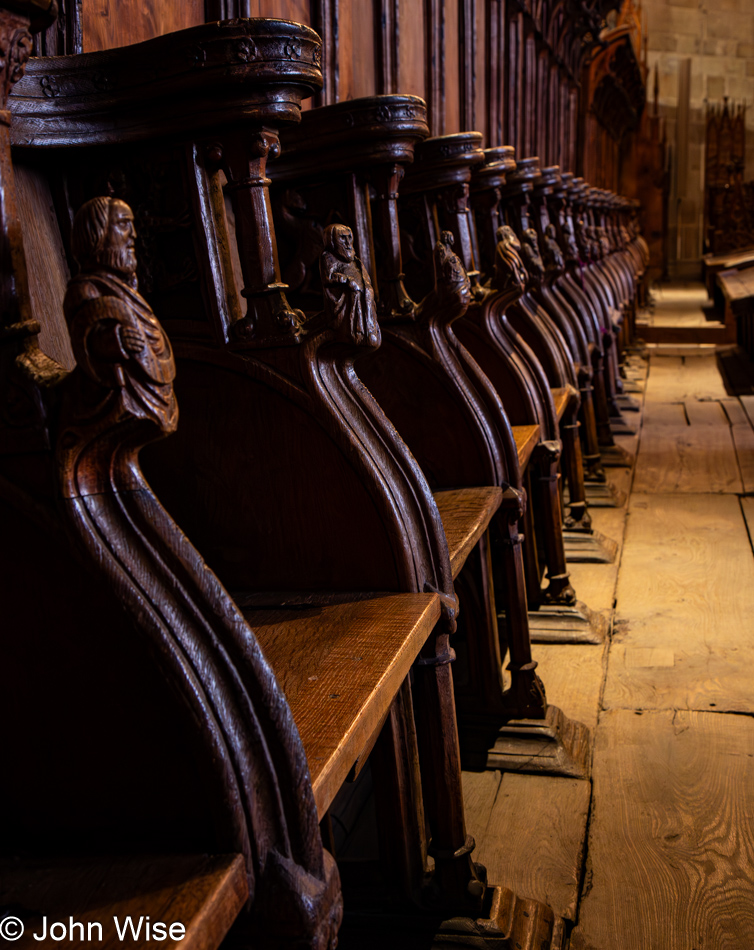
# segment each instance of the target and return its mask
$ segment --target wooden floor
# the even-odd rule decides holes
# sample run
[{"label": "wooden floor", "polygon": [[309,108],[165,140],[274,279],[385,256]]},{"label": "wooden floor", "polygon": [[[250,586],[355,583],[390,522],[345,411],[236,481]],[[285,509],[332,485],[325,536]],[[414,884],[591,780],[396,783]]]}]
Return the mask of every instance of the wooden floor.
[{"label": "wooden floor", "polygon": [[571,922],[570,950],[754,950],[754,560],[750,537],[754,525],[754,455],[754,397],[728,398],[711,347],[682,347],[683,355],[665,355],[659,346],[644,362],[633,356],[631,374],[645,385],[639,435],[618,440],[636,456],[635,470],[610,469],[610,478],[630,495],[625,508],[592,510],[595,527],[621,544],[616,565],[572,565],[571,572],[579,598],[611,618],[611,639],[604,645],[534,645],[549,701],[595,730],[592,781],[500,774],[464,775],[470,831],[476,837],[478,859],[487,865],[490,880],[549,903]]}]

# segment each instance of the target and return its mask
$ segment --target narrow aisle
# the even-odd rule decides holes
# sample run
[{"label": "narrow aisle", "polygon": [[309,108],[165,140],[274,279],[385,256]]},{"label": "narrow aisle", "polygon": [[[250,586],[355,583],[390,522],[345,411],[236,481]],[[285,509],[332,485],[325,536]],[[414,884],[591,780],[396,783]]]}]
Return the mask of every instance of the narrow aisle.
[{"label": "narrow aisle", "polygon": [[726,396],[714,356],[701,348],[698,356],[651,356],[638,458],[617,582],[615,623],[607,660],[607,677],[595,738],[592,800],[585,880],[571,950],[752,950],[754,946],[754,718],[754,688],[754,558],[739,495],[751,488],[754,433],[740,402]]}]

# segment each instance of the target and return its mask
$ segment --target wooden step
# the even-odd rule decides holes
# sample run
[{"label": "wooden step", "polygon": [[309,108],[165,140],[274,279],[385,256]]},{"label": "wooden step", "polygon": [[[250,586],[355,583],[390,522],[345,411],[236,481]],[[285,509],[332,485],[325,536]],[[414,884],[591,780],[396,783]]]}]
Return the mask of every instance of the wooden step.
[{"label": "wooden step", "polygon": [[371,594],[360,600],[358,594],[348,595],[348,602],[311,604],[291,596],[282,607],[268,608],[249,606],[250,598],[236,597],[285,693],[305,749],[319,816],[323,816],[352,769],[363,764],[400,686],[440,615],[440,600],[436,594]]},{"label": "wooden step", "polygon": [[538,425],[513,426],[512,429],[516,444],[519,463],[520,468],[522,472],[525,470],[534,449],[540,440],[541,427]]},{"label": "wooden step", "polygon": [[[0,860],[0,905],[6,912],[3,927],[19,927],[9,921],[15,916],[25,930],[17,940],[9,930],[6,937],[17,950],[63,945],[78,950],[96,945],[101,950],[113,950],[126,946],[133,950],[147,950],[156,946],[186,950],[213,950],[219,946],[248,898],[248,885],[244,860],[241,855],[182,855],[139,857],[12,860]],[[134,928],[141,926],[136,939],[126,920],[130,917]],[[117,930],[127,930],[122,940]],[[71,920],[83,925],[71,927]]]},{"label": "wooden step", "polygon": [[437,492],[433,494],[437,504],[447,539],[452,573],[454,579],[458,576],[469,554],[485,532],[492,517],[502,502],[502,489],[498,487],[480,487]]}]

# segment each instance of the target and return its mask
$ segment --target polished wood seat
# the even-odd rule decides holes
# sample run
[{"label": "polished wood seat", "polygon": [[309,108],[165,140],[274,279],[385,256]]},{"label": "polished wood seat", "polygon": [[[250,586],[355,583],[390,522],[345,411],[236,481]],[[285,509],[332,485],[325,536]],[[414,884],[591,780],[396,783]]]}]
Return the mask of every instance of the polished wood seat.
[{"label": "polished wood seat", "polygon": [[537,424],[531,425],[512,426],[512,430],[515,441],[519,463],[522,473],[526,470],[534,450],[541,439],[541,426]]},{"label": "polished wood seat", "polygon": [[562,420],[564,414],[570,398],[569,390],[564,387],[551,389],[552,395],[558,420]]},{"label": "polished wood seat", "polygon": [[271,597],[260,594],[236,599],[267,657],[286,696],[305,749],[318,813],[321,819],[350,772],[365,761],[397,692],[440,615],[440,600],[437,594],[367,594],[368,599],[355,599],[358,595],[332,595],[345,602],[326,603],[326,593],[284,597],[282,607],[267,608],[253,605]]},{"label": "polished wood seat", "polygon": [[[81,948],[94,944],[104,950],[111,950],[126,945],[135,950],[145,950],[156,945],[170,947],[179,946],[185,950],[211,950],[219,946],[248,898],[248,882],[242,855],[178,855],[143,858],[108,858],[44,859],[0,862],[0,904],[21,920],[26,932],[13,945],[21,950],[33,947],[55,945],[61,929],[49,930],[56,921],[62,921],[67,931],[65,942],[68,947]],[[134,939],[129,928],[125,941],[121,941],[114,920],[124,929],[129,915],[135,928],[143,917],[138,938]],[[166,924],[167,941],[155,924],[159,922]],[[83,931],[77,927],[69,928],[69,918],[83,925]],[[176,928],[170,933],[170,924],[182,924],[186,934]],[[47,938],[43,939],[45,923],[43,917],[47,919]],[[98,928],[88,925],[101,924],[101,943]]]},{"label": "polished wood seat", "polygon": [[502,501],[502,489],[498,487],[481,487],[435,492],[434,496],[442,521],[448,545],[452,573],[454,579],[458,577],[470,553],[483,536]]}]

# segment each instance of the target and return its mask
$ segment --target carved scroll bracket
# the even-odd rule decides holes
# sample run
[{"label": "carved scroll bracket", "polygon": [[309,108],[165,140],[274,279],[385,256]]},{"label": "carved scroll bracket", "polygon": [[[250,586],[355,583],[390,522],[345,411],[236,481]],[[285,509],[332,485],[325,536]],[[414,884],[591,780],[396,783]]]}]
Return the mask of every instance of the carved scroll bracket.
[{"label": "carved scroll bracket", "polygon": [[267,161],[279,155],[280,147],[277,133],[267,128],[247,137],[236,136],[207,147],[206,158],[209,171],[223,169],[227,179],[226,192],[230,198],[235,216],[236,238],[244,285],[240,292],[247,302],[247,314],[233,325],[234,337],[239,344],[257,347],[297,344],[301,340],[305,318],[302,312],[291,307],[286,298],[287,285],[281,280],[269,192],[270,179],[266,175]]}]

